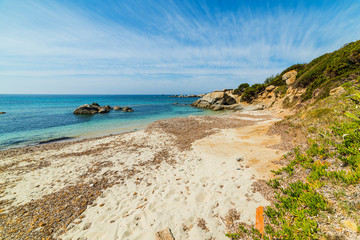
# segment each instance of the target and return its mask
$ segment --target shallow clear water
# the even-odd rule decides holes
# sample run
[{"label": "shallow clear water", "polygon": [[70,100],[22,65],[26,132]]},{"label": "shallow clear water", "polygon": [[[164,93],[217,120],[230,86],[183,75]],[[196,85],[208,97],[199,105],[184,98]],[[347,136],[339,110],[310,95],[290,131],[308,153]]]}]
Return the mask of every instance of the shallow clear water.
[{"label": "shallow clear water", "polygon": [[[7,113],[0,115],[0,149],[30,145],[36,144],[42,141],[59,138],[70,137],[95,136],[128,131],[143,128],[148,124],[156,120],[161,119],[177,117],[183,117],[191,115],[202,115],[211,114],[206,110],[193,108],[188,105],[197,99],[193,98],[177,98],[160,95],[0,95],[0,110]],[[90,104],[94,102],[101,104],[99,105],[122,106],[128,106],[134,109],[134,112],[111,111],[106,114],[97,114],[90,116],[81,116],[73,114],[73,110],[79,106],[85,104]]]}]

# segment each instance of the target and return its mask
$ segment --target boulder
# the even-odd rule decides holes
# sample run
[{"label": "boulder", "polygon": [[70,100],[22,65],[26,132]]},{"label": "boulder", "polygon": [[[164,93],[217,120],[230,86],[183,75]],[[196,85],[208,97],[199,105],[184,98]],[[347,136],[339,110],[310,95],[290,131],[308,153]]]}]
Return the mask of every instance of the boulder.
[{"label": "boulder", "polygon": [[110,109],[106,107],[101,107],[98,111],[98,113],[109,113],[110,111]]},{"label": "boulder", "polygon": [[276,87],[277,86],[272,85],[268,85],[270,86],[266,87],[266,91],[269,92],[273,91]]},{"label": "boulder", "polygon": [[7,112],[0,112],[0,114],[5,114]]},{"label": "boulder", "polygon": [[296,78],[297,72],[296,70],[292,70],[288,72],[283,75],[282,78],[283,81],[286,81],[286,84],[289,85],[295,82]]},{"label": "boulder", "polygon": [[79,115],[90,115],[98,113],[98,112],[100,108],[95,105],[91,104],[92,105],[86,104],[84,105],[82,105],[75,109],[73,113]]},{"label": "boulder", "polygon": [[224,110],[224,107],[221,105],[213,105],[211,108],[211,110],[215,111]]},{"label": "boulder", "polygon": [[134,110],[129,107],[125,107],[121,110],[124,112],[134,112],[132,111]]},{"label": "boulder", "polygon": [[114,110],[119,111],[117,110],[122,110],[122,107],[118,106],[114,106],[113,109]]},{"label": "boulder", "polygon": [[191,105],[195,107],[202,108],[206,108],[206,109],[210,108],[211,109],[216,108],[214,109],[220,110],[219,107],[215,107],[215,106],[222,105],[229,105],[236,104],[236,99],[231,96],[225,92],[223,91],[215,91],[204,95],[204,96],[193,103]]},{"label": "boulder", "polygon": [[[88,104],[82,105],[75,109],[73,113],[79,115],[90,115],[100,113],[109,113],[113,108],[108,105],[102,106],[101,106],[97,103],[93,103],[90,105]],[[120,107],[116,106],[116,111],[118,107],[119,109],[121,109]]]}]

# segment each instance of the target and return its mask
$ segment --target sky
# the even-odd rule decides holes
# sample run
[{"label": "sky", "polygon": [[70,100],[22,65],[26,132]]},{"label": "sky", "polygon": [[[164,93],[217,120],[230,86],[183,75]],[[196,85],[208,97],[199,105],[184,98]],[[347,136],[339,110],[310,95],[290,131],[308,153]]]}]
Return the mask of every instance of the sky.
[{"label": "sky", "polygon": [[360,1],[356,0],[261,1],[255,0],[117,0],[0,0],[0,94],[197,94],[225,88],[235,88],[240,84],[246,82],[251,84],[263,82],[267,76],[279,73],[289,66],[298,63],[305,63],[322,54],[336,50],[346,43],[360,39]]}]

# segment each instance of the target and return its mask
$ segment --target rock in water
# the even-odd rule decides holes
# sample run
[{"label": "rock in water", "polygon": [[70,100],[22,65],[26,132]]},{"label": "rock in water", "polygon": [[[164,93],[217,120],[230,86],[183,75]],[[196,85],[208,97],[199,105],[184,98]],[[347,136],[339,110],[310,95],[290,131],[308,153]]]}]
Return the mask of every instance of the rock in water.
[{"label": "rock in water", "polygon": [[92,105],[86,104],[84,105],[82,105],[75,109],[73,113],[79,115],[89,115],[98,113],[98,112],[100,108],[95,105],[95,107],[92,103]]},{"label": "rock in water", "polygon": [[109,113],[110,109],[109,109],[105,107],[101,107],[98,112],[99,113]]},{"label": "rock in water", "polygon": [[7,112],[0,112],[0,114],[5,114]]},{"label": "rock in water", "polygon": [[155,234],[156,240],[175,240],[175,239],[170,229],[168,228],[167,228],[163,230],[158,232]]},{"label": "rock in water", "polygon": [[124,112],[133,112],[133,109],[129,107],[125,107],[121,110]]},{"label": "rock in water", "polygon": [[93,103],[90,105],[88,104],[82,105],[75,109],[73,113],[79,115],[89,115],[99,113],[109,113],[113,108],[108,105],[104,106],[101,106],[97,103]]},{"label": "rock in water", "polygon": [[114,106],[113,110],[119,111],[117,110],[121,110],[123,109],[119,106]]}]

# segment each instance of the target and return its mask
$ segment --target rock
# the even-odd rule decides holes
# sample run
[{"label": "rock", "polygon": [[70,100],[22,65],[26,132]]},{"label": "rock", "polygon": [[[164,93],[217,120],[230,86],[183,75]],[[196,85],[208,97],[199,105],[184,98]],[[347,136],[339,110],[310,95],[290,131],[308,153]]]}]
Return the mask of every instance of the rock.
[{"label": "rock", "polygon": [[158,232],[155,234],[156,240],[175,240],[175,239],[170,229],[168,228],[167,228],[163,230]]},{"label": "rock", "polygon": [[134,110],[129,107],[125,107],[121,110],[124,112],[133,112]]},{"label": "rock", "polygon": [[114,110],[113,109],[111,106],[107,105],[104,107],[110,110]]},{"label": "rock", "polygon": [[75,109],[73,113],[79,115],[90,115],[100,113],[109,113],[112,109],[109,105],[103,106],[101,106],[97,103],[93,103],[90,105],[88,104],[82,105]]},{"label": "rock", "polygon": [[6,114],[6,112],[0,112],[0,114]]},{"label": "rock", "polygon": [[115,106],[114,105],[113,110],[119,111],[117,110],[121,110],[123,109],[119,106]]},{"label": "rock", "polygon": [[254,111],[261,110],[265,109],[265,106],[263,105],[252,105],[248,106],[242,109],[245,111]]},{"label": "rock", "polygon": [[341,220],[341,225],[348,230],[355,232],[359,231],[358,230],[358,227],[357,226],[353,221],[347,220],[343,220],[342,222]]},{"label": "rock", "polygon": [[286,84],[289,85],[295,82],[296,78],[297,72],[296,70],[292,70],[288,72],[283,75],[282,78],[283,81],[286,81]]},{"label": "rock", "polygon": [[98,111],[98,113],[109,113],[110,109],[105,107],[101,107]]},{"label": "rock", "polygon": [[96,106],[92,104],[93,105],[86,104],[84,105],[82,105],[75,109],[73,113],[79,115],[89,115],[98,113],[98,112],[100,108],[99,108]]},{"label": "rock", "polygon": [[244,160],[244,158],[242,156],[237,158],[235,158],[237,159],[235,160],[239,162]]},{"label": "rock", "polygon": [[224,110],[224,107],[221,105],[213,105],[211,108],[211,110],[215,111]]},{"label": "rock", "polygon": [[202,108],[207,108],[220,110],[219,107],[215,107],[215,106],[222,105],[231,105],[236,104],[236,99],[231,96],[225,92],[223,91],[215,91],[204,95],[204,96],[193,103],[191,105],[195,107]]},{"label": "rock", "polygon": [[204,100],[200,99],[191,104],[193,106],[199,108],[204,108],[206,109],[211,107],[211,104],[208,102]]},{"label": "rock", "polygon": [[265,90],[268,92],[274,91],[273,90],[277,87],[273,85],[269,85],[268,88],[267,86]]}]

